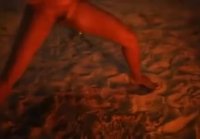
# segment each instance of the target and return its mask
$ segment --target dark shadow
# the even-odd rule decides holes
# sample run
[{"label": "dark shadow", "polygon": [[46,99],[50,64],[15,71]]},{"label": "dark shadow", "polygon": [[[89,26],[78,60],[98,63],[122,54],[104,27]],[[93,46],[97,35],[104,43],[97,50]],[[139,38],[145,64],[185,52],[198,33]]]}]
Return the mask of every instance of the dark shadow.
[{"label": "dark shadow", "polygon": [[32,7],[28,5],[25,8],[23,18],[22,16],[21,22],[19,27],[13,44],[11,50],[9,58],[5,65],[5,67],[2,72],[1,74],[1,78],[2,80],[6,80],[8,73],[9,70],[15,62],[16,55],[18,50],[19,50],[20,44],[22,41],[32,21],[34,11],[33,7]]}]

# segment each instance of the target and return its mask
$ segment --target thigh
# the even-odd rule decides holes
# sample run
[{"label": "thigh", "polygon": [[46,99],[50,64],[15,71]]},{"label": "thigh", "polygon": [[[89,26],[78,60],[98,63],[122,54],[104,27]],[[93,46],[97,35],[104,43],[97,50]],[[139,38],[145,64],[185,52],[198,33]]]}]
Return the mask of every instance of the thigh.
[{"label": "thigh", "polygon": [[127,37],[127,35],[131,34],[130,30],[119,20],[107,12],[91,4],[86,1],[80,1],[77,5],[77,6],[71,17],[67,19],[70,24],[77,29],[82,32],[88,33],[94,35],[95,35],[108,39],[112,40],[116,42],[117,41],[124,40],[124,37]]}]

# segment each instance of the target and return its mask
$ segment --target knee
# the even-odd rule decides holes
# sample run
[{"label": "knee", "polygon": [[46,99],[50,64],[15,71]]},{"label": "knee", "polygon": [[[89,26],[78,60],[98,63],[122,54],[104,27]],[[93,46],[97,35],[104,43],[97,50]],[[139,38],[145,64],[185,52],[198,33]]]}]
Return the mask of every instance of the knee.
[{"label": "knee", "polygon": [[138,40],[136,36],[133,34],[135,33],[129,32],[128,33],[122,34],[119,40],[120,40],[120,43],[122,46],[123,47],[126,49],[133,49],[137,47],[138,45]]}]

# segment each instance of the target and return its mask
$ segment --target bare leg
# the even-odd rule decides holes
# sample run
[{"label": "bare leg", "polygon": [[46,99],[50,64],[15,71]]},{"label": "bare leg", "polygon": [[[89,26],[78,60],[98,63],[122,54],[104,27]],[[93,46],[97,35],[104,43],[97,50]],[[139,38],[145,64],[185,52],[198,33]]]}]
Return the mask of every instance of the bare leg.
[{"label": "bare leg", "polygon": [[139,85],[143,85],[149,88],[154,88],[155,84],[151,82],[148,78],[142,75],[140,65],[140,53],[137,40],[134,34],[122,23],[117,19],[108,13],[98,8],[91,4],[86,1],[80,1],[82,2],[78,3],[76,8],[72,15],[67,19],[74,27],[83,32],[90,33],[90,34],[99,36],[113,41],[122,45],[123,47],[123,52],[131,70],[132,76],[132,77]]},{"label": "bare leg", "polygon": [[[37,50],[38,50],[49,33],[55,21],[55,16],[51,13],[47,11],[43,10],[37,11],[32,9],[32,7],[28,6],[27,6],[24,17],[21,23],[19,33],[17,34],[18,36],[16,39],[16,41],[13,46],[13,50],[11,55],[1,76],[0,81],[0,103],[4,101],[5,99],[9,94],[13,86],[23,74],[28,66]],[[22,27],[25,26],[25,28]],[[26,18],[29,17],[31,18]]]}]

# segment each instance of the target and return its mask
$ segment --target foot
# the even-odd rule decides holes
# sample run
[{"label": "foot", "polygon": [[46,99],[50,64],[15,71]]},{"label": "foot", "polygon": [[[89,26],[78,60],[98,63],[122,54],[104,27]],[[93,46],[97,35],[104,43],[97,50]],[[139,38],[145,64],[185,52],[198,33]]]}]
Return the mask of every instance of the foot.
[{"label": "foot", "polygon": [[132,84],[134,81],[134,84],[138,84],[136,85],[147,88],[151,90],[154,90],[158,85],[150,80],[147,76],[143,75],[141,75],[143,76],[139,79],[133,81],[132,79],[131,82]]},{"label": "foot", "polygon": [[4,104],[6,101],[11,92],[12,89],[10,88],[12,87],[7,84],[3,83],[0,82],[0,105]]}]

